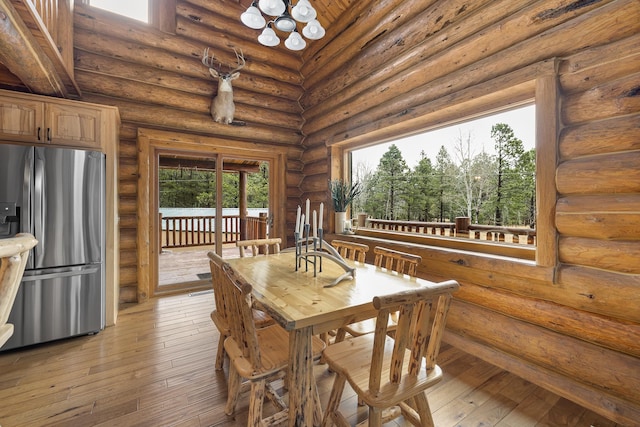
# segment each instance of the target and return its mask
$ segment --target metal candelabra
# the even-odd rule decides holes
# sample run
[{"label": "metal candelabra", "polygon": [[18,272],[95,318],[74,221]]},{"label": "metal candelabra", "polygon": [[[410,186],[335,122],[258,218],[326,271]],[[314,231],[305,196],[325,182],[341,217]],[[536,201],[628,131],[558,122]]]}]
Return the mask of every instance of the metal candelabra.
[{"label": "metal candelabra", "polygon": [[322,261],[323,239],[323,229],[317,229],[317,236],[310,236],[310,224],[304,224],[302,232],[294,232],[295,247],[296,255],[296,262],[295,271],[298,271],[301,267],[303,261],[305,264],[305,271],[309,271],[309,264],[313,265],[314,278],[316,277],[318,272],[322,272]]},{"label": "metal candelabra", "polygon": [[296,272],[302,268],[302,263],[304,263],[305,272],[309,272],[309,264],[313,265],[313,273],[315,278],[318,272],[322,272],[322,263],[324,258],[328,259],[341,266],[345,273],[323,287],[331,287],[336,285],[346,279],[352,279],[355,275],[355,268],[348,265],[336,250],[323,239],[323,228],[317,229],[317,236],[310,236],[310,224],[305,224],[301,227],[299,232],[294,232],[295,247],[294,245],[296,258],[295,267]]}]

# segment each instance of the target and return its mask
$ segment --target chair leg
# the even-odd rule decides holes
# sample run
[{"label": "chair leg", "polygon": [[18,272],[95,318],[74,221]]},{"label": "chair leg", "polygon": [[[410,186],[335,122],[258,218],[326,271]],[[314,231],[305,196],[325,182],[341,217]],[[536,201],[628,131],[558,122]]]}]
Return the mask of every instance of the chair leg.
[{"label": "chair leg", "polygon": [[235,367],[233,363],[230,363],[229,371],[228,386],[228,396],[226,405],[225,410],[225,414],[230,415],[234,413],[240,391],[241,384],[242,380]]},{"label": "chair leg", "polygon": [[335,343],[343,342],[346,336],[346,332],[343,328],[339,328],[336,334],[336,336],[334,342]]},{"label": "chair leg", "polygon": [[[325,332],[320,334],[319,337],[325,344],[325,346],[329,347],[329,334]],[[324,356],[325,355],[321,355],[319,362],[319,364],[323,364],[322,365],[326,364],[326,362]]]},{"label": "chair leg", "polygon": [[223,334],[220,334],[220,338],[219,340],[216,358],[215,366],[215,370],[219,371],[223,369],[224,359],[226,353],[224,347],[224,340],[225,340],[227,336]]},{"label": "chair leg", "polygon": [[331,393],[329,399],[322,423],[322,427],[328,427],[332,425],[333,420],[336,415],[339,406],[346,381],[345,377],[340,375],[336,375]]},{"label": "chair leg", "polygon": [[317,387],[317,385],[314,380],[314,390],[313,394],[314,402],[314,425],[316,426],[321,424],[323,416],[322,407]]},{"label": "chair leg", "polygon": [[382,409],[378,408],[375,408],[370,406],[369,409],[369,420],[368,418],[369,424],[368,422],[369,427],[381,427],[382,425]]},{"label": "chair leg", "polygon": [[262,423],[262,411],[265,394],[265,388],[266,382],[263,378],[263,380],[256,381],[251,383],[251,387],[249,405],[249,409],[248,426],[260,426]]},{"label": "chair leg", "polygon": [[423,392],[413,397],[416,406],[416,410],[420,417],[421,426],[428,427],[434,427],[434,423],[431,412],[425,392]]}]

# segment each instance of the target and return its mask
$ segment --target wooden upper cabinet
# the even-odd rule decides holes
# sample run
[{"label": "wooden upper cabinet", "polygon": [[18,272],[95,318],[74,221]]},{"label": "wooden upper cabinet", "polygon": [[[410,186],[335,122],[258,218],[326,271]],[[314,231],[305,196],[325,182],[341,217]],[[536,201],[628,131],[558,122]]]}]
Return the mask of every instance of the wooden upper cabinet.
[{"label": "wooden upper cabinet", "polygon": [[37,142],[44,142],[42,125],[44,117],[44,104],[40,101],[15,98],[9,98],[2,96],[0,99],[0,139],[4,139],[14,141]]},{"label": "wooden upper cabinet", "polygon": [[52,144],[85,148],[101,149],[101,131],[104,121],[101,107],[74,101],[59,100],[54,98],[33,97],[26,95],[2,91],[0,95],[0,139],[11,141]]},{"label": "wooden upper cabinet", "polygon": [[98,108],[93,108],[80,105],[72,105],[53,103],[48,103],[45,108],[45,114],[46,136],[48,143],[70,145],[95,148],[99,149],[101,142],[100,130],[102,121],[101,116],[101,110]]}]

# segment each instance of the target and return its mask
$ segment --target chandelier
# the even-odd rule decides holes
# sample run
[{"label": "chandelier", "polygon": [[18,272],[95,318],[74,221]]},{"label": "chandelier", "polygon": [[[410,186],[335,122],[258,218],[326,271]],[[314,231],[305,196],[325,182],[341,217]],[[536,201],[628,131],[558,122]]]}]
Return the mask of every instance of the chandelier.
[{"label": "chandelier", "polygon": [[[264,46],[276,46],[280,44],[280,39],[273,28],[285,33],[290,33],[284,43],[288,49],[298,51],[306,48],[306,42],[297,30],[297,22],[306,24],[302,30],[304,37],[311,40],[321,39],[325,34],[325,30],[316,18],[317,13],[308,0],[298,0],[295,6],[288,0],[254,0],[249,8],[241,14],[241,21],[247,26],[253,29],[264,29],[258,37],[258,41]],[[263,14],[273,18],[267,21]]]}]

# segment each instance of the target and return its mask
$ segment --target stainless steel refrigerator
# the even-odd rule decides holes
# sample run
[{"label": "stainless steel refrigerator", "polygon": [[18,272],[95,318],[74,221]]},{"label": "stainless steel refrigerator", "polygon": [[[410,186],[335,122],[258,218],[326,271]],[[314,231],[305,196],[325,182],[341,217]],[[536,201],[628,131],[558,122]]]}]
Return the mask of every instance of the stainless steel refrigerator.
[{"label": "stainless steel refrigerator", "polygon": [[105,327],[105,274],[104,269],[105,247],[105,156],[100,152],[50,147],[38,147],[0,143],[0,238],[8,238],[20,232],[32,233],[39,242],[31,252],[21,285],[8,321],[14,325],[14,334],[1,350],[3,351],[64,338],[98,332]]}]

